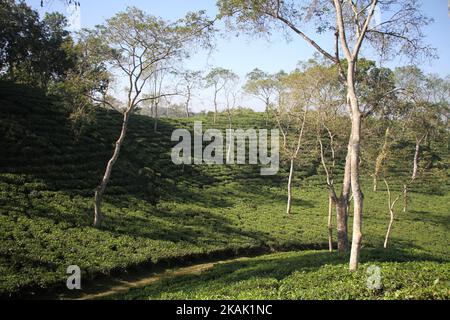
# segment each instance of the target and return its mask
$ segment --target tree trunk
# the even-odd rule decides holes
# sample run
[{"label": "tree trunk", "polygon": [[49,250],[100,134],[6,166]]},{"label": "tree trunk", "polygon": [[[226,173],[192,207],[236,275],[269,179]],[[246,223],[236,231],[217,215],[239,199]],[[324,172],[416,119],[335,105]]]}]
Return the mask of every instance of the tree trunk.
[{"label": "tree trunk", "polygon": [[354,206],[353,229],[351,253],[349,267],[350,271],[356,271],[358,267],[362,240],[363,199],[363,197],[360,185],[360,153],[361,131],[361,114],[355,90],[355,63],[349,62],[348,77],[348,99],[350,103],[351,109],[352,125],[351,144],[351,184]]},{"label": "tree trunk", "polygon": [[[233,155],[233,160],[234,158],[234,154],[232,155],[231,152],[233,151],[233,147],[234,139],[235,138],[231,137],[232,138],[230,142],[228,142],[227,155],[227,163],[229,163],[231,162],[231,158]],[[232,118],[230,114],[229,115],[229,127],[230,133],[232,130]]]},{"label": "tree trunk", "polygon": [[384,249],[387,249],[389,238],[392,231],[392,229],[395,217],[394,214],[394,209],[395,205],[400,198],[401,194],[392,202],[392,198],[390,188],[388,183],[386,179],[384,179],[388,195],[388,205],[390,216],[390,220],[385,238],[384,247]]},{"label": "tree trunk", "polygon": [[218,110],[217,101],[217,92],[216,90],[214,97],[214,109],[215,107],[213,122],[214,126],[216,123],[216,119]]},{"label": "tree trunk", "polygon": [[113,167],[118,159],[121,148],[126,135],[131,109],[129,107],[125,112],[123,118],[123,122],[121,132],[119,138],[116,142],[114,152],[111,158],[108,162],[104,175],[100,184],[96,189],[95,195],[94,212],[94,227],[100,227],[103,219],[103,215],[101,210],[101,206],[104,194],[108,183],[110,179],[111,174]]},{"label": "tree trunk", "polygon": [[338,252],[341,254],[345,254],[348,250],[348,218],[347,205],[347,201],[342,201],[342,199],[336,204],[337,220],[337,232]]},{"label": "tree trunk", "polygon": [[354,209],[353,226],[352,245],[350,261],[350,271],[356,271],[358,267],[360,252],[362,241],[363,197],[359,180],[359,166],[360,144],[361,118],[359,111],[354,110],[352,127],[353,127],[352,151],[351,158],[351,184],[353,197]]},{"label": "tree trunk", "polygon": [[329,198],[328,217],[328,235],[329,251],[332,252],[333,252],[333,228],[332,223],[333,205],[333,199],[330,195]]},{"label": "tree trunk", "polygon": [[294,159],[291,159],[290,164],[290,170],[288,182],[288,191],[287,210],[287,214],[289,215],[291,214],[292,204],[292,183],[294,171]]},{"label": "tree trunk", "polygon": [[189,118],[190,118],[190,114],[188,106],[188,103],[186,103],[186,117]]},{"label": "tree trunk", "polygon": [[348,251],[349,247],[348,238],[348,211],[349,197],[351,189],[351,145],[349,140],[348,150],[346,158],[346,163],[345,167],[343,184],[341,196],[336,204],[337,220],[337,229],[338,251],[340,254],[344,254]]},{"label": "tree trunk", "polygon": [[[331,253],[333,251],[332,232],[332,208],[334,203],[337,215],[338,252],[342,253],[346,252],[348,247],[347,230],[347,214],[346,205],[344,210],[342,210],[342,203],[347,202],[350,184],[349,181],[349,157],[347,155],[345,172],[342,192],[340,198],[337,197],[334,187],[334,179],[327,167],[324,156],[323,145],[320,136],[320,132],[318,132],[318,139],[320,147],[320,152],[322,164],[326,175],[329,195],[328,227],[328,231],[329,249]],[[333,159],[333,169],[335,162],[335,154],[333,144],[333,136],[327,127],[330,136],[330,140]]]},{"label": "tree trunk", "polygon": [[392,230],[392,228],[394,221],[394,214],[391,208],[390,211],[390,217],[391,215],[390,221],[387,232],[385,239],[384,245],[384,249],[387,249],[388,243],[389,238]]},{"label": "tree trunk", "polygon": [[155,110],[154,127],[154,132],[157,133],[158,129],[158,120],[159,116],[158,109],[158,103],[155,103]]},{"label": "tree trunk", "polygon": [[413,184],[417,179],[418,175],[421,146],[422,141],[428,136],[426,135],[419,139],[416,138],[416,144],[414,157],[413,162],[413,172],[411,178],[411,180],[407,186],[405,183],[403,190],[403,199],[404,201],[403,212],[406,213],[408,209],[409,199],[409,185]]},{"label": "tree trunk", "polygon": [[419,160],[420,152],[420,148],[421,140],[417,140],[416,142],[416,146],[415,150],[413,168],[412,181],[415,181],[417,178],[418,174]]},{"label": "tree trunk", "polygon": [[377,158],[375,163],[375,167],[373,183],[373,189],[375,193],[377,191],[378,183],[378,179],[383,168],[384,162],[387,156],[389,147],[389,143],[388,138],[389,138],[390,128],[387,128],[385,134],[385,139],[384,144]]},{"label": "tree trunk", "polygon": [[408,187],[405,183],[403,191],[403,193],[404,206],[403,207],[403,212],[406,213],[408,209],[408,205],[409,201],[408,196]]},{"label": "tree trunk", "polygon": [[189,92],[188,91],[188,95],[186,103],[186,115],[188,119],[190,116],[190,112],[189,108],[191,97],[191,93]]},{"label": "tree trunk", "polygon": [[389,186],[385,178],[385,184],[387,189],[388,195],[388,205],[390,216],[390,220],[385,238],[384,245],[384,249],[388,249],[387,248],[389,237],[391,233],[392,227],[394,220],[394,215],[392,206],[391,201],[391,194]]}]

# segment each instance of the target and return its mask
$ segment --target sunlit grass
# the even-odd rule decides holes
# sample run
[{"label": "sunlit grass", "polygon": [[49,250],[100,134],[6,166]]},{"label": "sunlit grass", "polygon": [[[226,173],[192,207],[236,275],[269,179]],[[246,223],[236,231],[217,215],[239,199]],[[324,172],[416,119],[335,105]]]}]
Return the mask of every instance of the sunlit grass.
[{"label": "sunlit grass", "polygon": [[[154,134],[151,118],[133,116],[127,139],[107,192],[104,205],[105,223],[101,230],[92,228],[93,191],[99,181],[120,126],[120,115],[98,110],[96,123],[88,126],[82,136],[73,135],[66,111],[38,93],[12,86],[3,86],[7,96],[0,97],[1,113],[0,124],[2,156],[0,160],[0,295],[28,293],[65,284],[67,266],[80,265],[85,280],[104,274],[108,275],[150,262],[176,262],[220,252],[230,255],[251,248],[270,247],[274,249],[325,248],[327,241],[327,222],[328,199],[322,176],[308,175],[318,165],[300,169],[294,184],[293,216],[285,215],[285,171],[276,177],[261,178],[258,168],[249,166],[174,166],[170,159],[170,134],[174,128],[192,127],[192,120],[161,120],[160,133]],[[381,260],[387,254],[393,262],[396,256],[389,252],[406,252],[410,260],[448,260],[450,197],[445,183],[440,183],[441,176],[435,176],[438,189],[430,191],[424,181],[411,195],[409,211],[405,213],[398,207],[389,251],[377,251]],[[280,269],[286,262],[290,271],[267,270],[268,277],[261,277],[260,271],[241,285],[239,281],[217,292],[217,297],[225,297],[234,292],[240,292],[238,298],[289,298],[330,297],[331,292],[307,289],[302,297],[293,284],[295,277],[303,277],[316,286],[331,273],[350,279],[345,270],[346,260],[323,252],[276,255]],[[363,251],[381,247],[389,219],[386,195],[382,187],[376,194],[371,190],[370,179],[367,173],[364,180],[365,201]],[[431,270],[428,280],[440,274],[448,275],[439,263],[405,265],[404,276],[400,266],[392,262],[384,266],[404,279],[423,267]],[[264,115],[240,115],[235,122],[238,127],[254,127],[265,122]],[[137,294],[139,298],[177,297],[176,293],[159,286]],[[180,297],[196,298],[214,296],[213,291],[199,283],[195,286],[197,291],[187,294],[181,289]],[[265,269],[271,257],[254,259],[253,267]],[[356,290],[347,297],[371,298],[375,296]],[[432,293],[427,290],[410,293],[423,298]],[[382,297],[395,298],[396,290],[390,289]],[[284,261],[284,257],[300,264],[299,268]],[[223,272],[216,270],[211,275],[223,277]],[[363,258],[363,264],[372,263],[371,257]],[[398,298],[407,298],[407,293],[399,293]],[[408,284],[405,288],[414,291],[415,286]],[[308,270],[309,261],[316,266]]]}]

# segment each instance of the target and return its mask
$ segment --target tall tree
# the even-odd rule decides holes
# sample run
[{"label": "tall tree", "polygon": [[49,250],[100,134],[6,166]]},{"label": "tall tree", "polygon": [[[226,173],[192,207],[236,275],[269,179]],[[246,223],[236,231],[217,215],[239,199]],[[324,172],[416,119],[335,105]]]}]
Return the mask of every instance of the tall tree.
[{"label": "tall tree", "polygon": [[[101,209],[102,200],[111,175],[112,170],[119,156],[127,131],[130,117],[137,106],[142,102],[159,98],[152,95],[143,98],[142,93],[155,73],[160,71],[160,65],[167,61],[184,58],[195,44],[208,45],[213,22],[206,18],[203,12],[191,13],[175,23],[171,23],[147,14],[136,8],[131,7],[107,20],[106,24],[98,27],[99,38],[103,45],[102,55],[117,75],[124,76],[127,80],[128,86],[126,90],[127,101],[124,109],[122,127],[111,158],[108,162],[102,180],[96,190],[95,195],[94,226],[100,226],[103,217]],[[102,97],[92,97],[96,101],[108,104],[109,102]]]},{"label": "tall tree", "polygon": [[338,177],[335,173],[336,164],[341,160],[343,152],[345,155],[345,148],[348,137],[347,129],[349,125],[345,107],[345,98],[342,94],[342,86],[340,83],[334,66],[324,61],[309,61],[309,68],[314,84],[310,89],[312,97],[311,103],[316,112],[316,119],[315,128],[319,150],[320,161],[324,172],[329,196],[328,215],[328,222],[329,242],[330,252],[332,249],[332,212],[333,206],[336,210],[337,243],[339,253],[345,253],[348,249],[347,220],[347,209],[350,192],[349,185],[345,184],[339,195],[336,186],[336,182]]},{"label": "tall tree", "polygon": [[448,120],[448,112],[450,104],[450,81],[438,77],[434,75],[425,75],[419,68],[410,66],[395,69],[396,82],[399,89],[401,100],[401,109],[402,113],[399,118],[403,121],[403,129],[404,137],[408,140],[412,140],[415,147],[412,159],[412,167],[410,181],[404,184],[404,195],[405,201],[404,211],[407,211],[408,195],[408,188],[419,178],[419,164],[423,146],[426,141],[432,141],[435,135],[438,134],[439,130],[446,127],[446,117]]},{"label": "tall tree", "polygon": [[265,106],[265,110],[267,118],[266,123],[268,122],[269,112],[272,103],[272,99],[276,97],[277,89],[278,84],[279,86],[279,81],[277,81],[276,76],[267,73],[259,69],[255,69],[247,75],[247,82],[244,87],[245,92],[254,96],[263,102]]},{"label": "tall tree", "polygon": [[[384,152],[387,146],[382,147],[386,139],[380,138],[385,136],[389,133],[392,120],[396,119],[400,109],[397,97],[398,89],[396,88],[394,72],[388,68],[378,67],[374,61],[361,58],[358,63],[358,68],[356,72],[356,86],[362,112],[363,119],[369,119],[377,122],[378,126],[366,126],[368,130],[371,130],[370,135],[378,138],[369,140],[371,145],[364,150],[367,158],[376,159],[376,163],[373,177],[375,192],[378,182],[378,178],[381,172],[378,171],[380,163],[383,162],[385,156]],[[375,156],[367,155],[374,150],[379,150],[379,154]],[[373,148],[374,144],[381,148]]]},{"label": "tall tree", "polygon": [[214,116],[213,123],[216,124],[218,111],[219,107],[219,100],[218,102],[219,95],[225,88],[230,81],[234,81],[236,75],[230,70],[218,67],[211,69],[211,71],[206,75],[205,79],[205,84],[206,88],[213,88],[214,92]]},{"label": "tall tree", "polygon": [[77,57],[74,42],[67,30],[67,22],[64,16],[58,13],[49,13],[41,20],[37,12],[33,10],[24,2],[17,3],[11,0],[0,0],[0,76],[9,80],[39,87],[45,90],[49,89],[49,85],[64,80],[70,70],[75,67]]},{"label": "tall tree", "polygon": [[[229,81],[226,85],[224,89],[224,94],[226,103],[226,107],[225,111],[227,115],[228,121],[228,128],[230,131],[232,130],[233,118],[236,108],[238,97],[240,95],[239,84],[239,77],[237,74],[233,74]],[[226,157],[227,163],[231,161],[232,152],[233,146],[231,140],[228,144]]]},{"label": "tall tree", "polygon": [[[112,106],[116,107],[119,105],[113,97],[108,96],[109,87],[112,80],[112,76],[105,61],[98,54],[102,49],[101,43],[95,34],[87,30],[84,30],[78,34],[78,41],[75,47],[77,60],[75,65],[72,69],[68,71],[63,81],[52,84],[51,93],[60,97],[65,103],[71,113],[70,118],[74,130],[77,135],[81,134],[86,124],[93,121],[95,113],[95,108],[98,102],[93,101],[92,97],[101,97],[109,102],[108,106]],[[103,103],[101,107],[106,106]]]},{"label": "tall tree", "polygon": [[148,97],[150,98],[150,103],[153,115],[154,121],[154,132],[156,133],[158,130],[159,109],[163,96],[163,85],[169,72],[170,68],[161,64],[155,66],[153,73],[152,71],[152,76],[150,80],[150,93]]},{"label": "tall tree", "polygon": [[202,82],[202,73],[199,71],[186,70],[188,71],[181,72],[181,83],[180,83],[183,88],[184,95],[186,100],[185,101],[185,107],[186,117],[189,118],[191,114],[190,110],[190,106],[193,98],[194,90],[201,86]]},{"label": "tall tree", "polygon": [[[358,267],[362,238],[362,227],[363,197],[359,180],[360,170],[359,166],[360,162],[361,130],[362,111],[358,97],[356,83],[356,74],[359,58],[364,42],[368,41],[374,49],[379,49],[384,58],[388,58],[394,51],[404,54],[415,55],[419,52],[429,51],[427,47],[422,44],[423,35],[420,28],[429,23],[429,19],[422,15],[418,1],[396,0],[385,1],[371,0],[335,0],[331,1],[327,0],[304,1],[260,0],[253,1],[243,0],[219,0],[218,5],[221,17],[234,18],[234,23],[228,23],[252,34],[267,34],[277,26],[293,32],[308,43],[324,57],[336,64],[342,80],[346,85],[346,95],[352,122],[346,169],[344,184],[350,184],[353,194],[354,204],[353,235],[349,269],[354,272]],[[328,48],[319,44],[302,30],[306,23],[314,21],[318,32],[331,32],[335,39],[334,43],[329,43]],[[382,21],[373,21],[378,6],[387,14],[382,17],[388,17]],[[347,61],[346,71],[342,63],[341,52]]]},{"label": "tall tree", "polygon": [[287,201],[286,212],[288,215],[292,214],[292,208],[293,190],[292,186],[295,173],[295,166],[301,151],[304,146],[305,138],[305,132],[307,129],[308,114],[311,103],[311,88],[314,84],[308,71],[303,71],[297,70],[280,78],[281,83],[280,87],[284,88],[279,99],[279,104],[277,109],[272,110],[283,139],[282,146],[283,157],[287,162],[289,166],[289,173],[287,185]]}]

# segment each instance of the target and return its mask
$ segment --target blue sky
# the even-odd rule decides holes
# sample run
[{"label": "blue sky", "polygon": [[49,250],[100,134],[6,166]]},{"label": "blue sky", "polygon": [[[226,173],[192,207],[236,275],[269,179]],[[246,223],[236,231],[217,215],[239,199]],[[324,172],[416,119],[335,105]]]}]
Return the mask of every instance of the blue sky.
[{"label": "blue sky", "polygon": [[[280,70],[288,71],[294,69],[298,62],[312,57],[314,50],[302,40],[294,35],[289,43],[282,35],[277,34],[268,39],[250,39],[244,36],[238,37],[231,36],[227,39],[218,38],[216,50],[210,55],[200,54],[195,55],[188,64],[190,69],[206,70],[214,66],[224,67],[232,70],[244,78],[246,74],[256,67],[269,72],[276,72]],[[187,12],[205,9],[210,17],[217,13],[214,0],[81,0],[81,21],[82,27],[92,27],[103,22],[108,18],[129,6],[135,6],[149,13],[169,20],[173,20],[183,17]],[[422,9],[428,16],[433,18],[435,22],[425,30],[427,42],[438,50],[439,59],[428,63],[424,63],[419,66],[427,72],[439,73],[442,77],[450,73],[450,18],[448,12],[448,0],[422,0]],[[39,8],[40,0],[27,0],[26,2],[43,13],[44,10],[65,12],[66,10],[59,0],[50,0],[44,9]],[[203,92],[196,98],[195,107],[196,111],[203,109],[209,109],[209,93]],[[260,105],[256,106],[257,102],[252,99],[244,98],[245,103],[251,104],[260,109]],[[387,64],[392,67],[398,65],[399,61]],[[318,43],[326,42],[327,38],[319,39]]]}]

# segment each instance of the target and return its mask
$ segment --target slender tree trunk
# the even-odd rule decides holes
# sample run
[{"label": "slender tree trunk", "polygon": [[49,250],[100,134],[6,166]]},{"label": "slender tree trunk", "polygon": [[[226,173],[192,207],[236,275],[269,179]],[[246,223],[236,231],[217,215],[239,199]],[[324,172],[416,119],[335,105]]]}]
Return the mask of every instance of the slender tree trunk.
[{"label": "slender tree trunk", "polygon": [[[416,144],[414,157],[413,162],[413,172],[411,178],[410,184],[414,183],[417,179],[418,175],[419,165],[421,146],[423,139],[425,139],[426,135],[420,139],[416,139]],[[403,195],[404,203],[403,212],[406,213],[408,209],[409,199],[409,192],[408,185],[404,185]]]},{"label": "slender tree trunk", "polygon": [[[230,163],[231,161],[231,154],[233,147],[234,140],[232,139],[233,140],[228,143],[229,144],[227,150],[227,163]],[[229,129],[231,133],[232,127],[232,118],[230,114],[229,115]],[[234,157],[234,154],[233,155]]]},{"label": "slender tree trunk", "polygon": [[350,271],[356,271],[358,267],[360,252],[362,241],[362,230],[363,208],[363,195],[360,187],[359,174],[359,164],[360,144],[361,116],[359,111],[354,110],[353,119],[353,131],[351,163],[351,184],[353,197],[354,209],[352,244],[350,263]]},{"label": "slender tree trunk", "polygon": [[336,204],[337,220],[337,232],[338,252],[341,254],[345,254],[348,250],[348,218],[347,205],[347,201],[343,201],[343,199],[339,199],[341,200]]},{"label": "slender tree trunk", "polygon": [[191,94],[189,90],[187,99],[186,104],[186,115],[188,119],[190,116],[190,112],[189,107],[191,98]]},{"label": "slender tree trunk", "polygon": [[[320,146],[320,152],[322,164],[326,174],[329,199],[328,214],[328,221],[327,225],[328,231],[328,235],[329,251],[332,252],[333,250],[333,231],[332,220],[333,204],[335,207],[338,201],[334,187],[334,181],[333,176],[328,169],[325,160],[323,146],[322,141],[320,137],[320,130],[318,133],[318,139]],[[335,160],[333,142],[333,137],[330,132],[330,137],[331,141],[330,141],[333,157],[333,169],[334,167]]]},{"label": "slender tree trunk", "polygon": [[333,207],[333,199],[331,195],[329,197],[328,217],[328,235],[329,251],[332,252],[333,252],[333,227],[332,223]]},{"label": "slender tree trunk", "polygon": [[351,188],[351,145],[349,142],[344,174],[344,178],[343,183],[342,192],[338,202],[336,203],[337,221],[337,229],[338,251],[340,254],[344,254],[348,251],[349,247],[348,236],[348,207]]},{"label": "slender tree trunk", "polygon": [[214,97],[214,109],[215,107],[213,122],[214,126],[216,123],[216,119],[218,110],[217,101],[217,92],[216,90]]},{"label": "slender tree trunk", "polygon": [[155,110],[154,127],[154,132],[157,133],[158,129],[158,120],[159,116],[158,109],[158,102],[156,102],[155,105]]},{"label": "slender tree trunk", "polygon": [[[346,35],[344,15],[342,8],[342,1],[334,0],[334,5],[336,12],[336,19],[337,27],[348,65],[347,74],[347,100],[350,106],[352,123],[351,138],[351,183],[354,205],[353,229],[352,244],[349,267],[349,271],[356,271],[358,267],[362,241],[363,195],[361,190],[359,178],[360,172],[360,154],[361,132],[361,113],[355,87],[356,79],[356,63],[361,47],[377,5],[378,0],[372,0],[369,11],[362,28],[357,31],[358,35],[353,52],[350,51],[349,44]],[[359,13],[356,11],[355,16],[358,20]]]},{"label": "slender tree trunk", "polygon": [[189,105],[189,102],[187,102],[186,105],[186,117],[189,118],[190,118],[189,106],[188,108]]},{"label": "slender tree trunk", "polygon": [[[345,167],[343,185],[340,197],[337,197],[334,187],[334,180],[328,169],[325,161],[322,142],[320,138],[320,131],[318,134],[318,139],[320,147],[320,152],[322,163],[327,179],[327,183],[329,194],[329,212],[328,219],[329,241],[329,247],[331,252],[333,250],[332,241],[332,227],[331,223],[332,215],[332,211],[331,206],[334,204],[336,208],[337,220],[337,233],[338,251],[341,255],[348,251],[348,211],[349,195],[351,187],[351,159],[350,155],[351,151],[351,143],[348,144],[348,150]],[[334,149],[332,146],[333,164],[334,169],[335,157]],[[330,136],[331,144],[333,146],[333,136],[327,127]]]},{"label": "slender tree trunk", "polygon": [[388,245],[388,243],[392,230],[393,224],[395,219],[394,210],[395,205],[400,198],[401,194],[392,202],[392,198],[391,193],[389,186],[389,185],[386,179],[384,179],[385,184],[387,189],[388,197],[388,205],[390,216],[390,220],[385,238],[384,245],[384,249],[387,249]]},{"label": "slender tree trunk", "polygon": [[360,185],[360,153],[361,131],[361,114],[355,90],[355,63],[349,62],[348,77],[348,98],[351,108],[352,124],[351,147],[351,186],[352,190],[354,207],[353,228],[351,253],[349,267],[350,271],[356,271],[358,267],[361,247],[362,243],[363,201],[363,196]]},{"label": "slender tree trunk", "polygon": [[392,231],[392,227],[394,222],[394,214],[392,210],[390,208],[390,217],[391,215],[390,221],[387,232],[385,239],[384,245],[384,249],[387,249],[388,245],[389,238]]},{"label": "slender tree trunk", "polygon": [[390,236],[394,220],[394,215],[392,206],[391,201],[391,195],[389,186],[385,178],[385,182],[388,194],[388,205],[390,216],[390,220],[385,238],[384,245],[384,249],[386,249],[388,244],[389,236]]},{"label": "slender tree trunk", "polygon": [[385,139],[384,144],[381,151],[376,160],[375,167],[373,183],[373,189],[375,193],[377,191],[378,183],[378,179],[382,170],[383,166],[383,164],[386,158],[388,153],[389,144],[388,137],[389,139],[390,128],[387,128],[385,134]]},{"label": "slender tree trunk", "polygon": [[288,182],[288,191],[287,210],[287,214],[290,215],[292,210],[292,183],[294,171],[294,159],[291,159],[290,164],[290,170]]},{"label": "slender tree trunk", "polygon": [[125,112],[123,116],[123,122],[121,132],[119,137],[116,142],[114,152],[111,158],[108,162],[104,175],[100,184],[96,189],[95,195],[94,212],[94,227],[100,227],[103,219],[103,215],[101,210],[101,206],[104,194],[110,178],[113,167],[118,159],[121,148],[126,135],[129,120],[131,111],[131,108],[128,108]]},{"label": "slender tree trunk", "polygon": [[403,212],[406,213],[408,209],[409,200],[408,195],[408,187],[405,183],[403,190],[403,199],[404,201]]},{"label": "slender tree trunk", "polygon": [[419,160],[420,154],[420,150],[421,140],[417,140],[416,142],[416,146],[415,150],[413,168],[413,172],[411,180],[414,181],[417,179],[418,174]]}]

